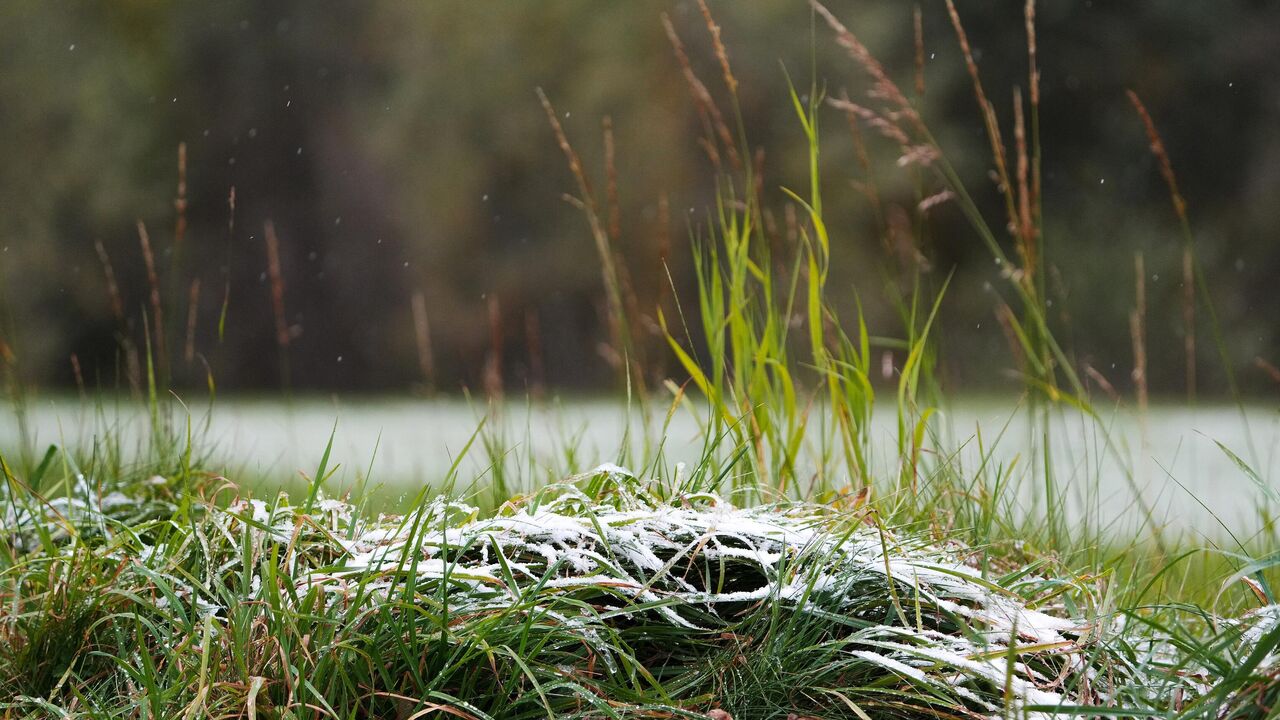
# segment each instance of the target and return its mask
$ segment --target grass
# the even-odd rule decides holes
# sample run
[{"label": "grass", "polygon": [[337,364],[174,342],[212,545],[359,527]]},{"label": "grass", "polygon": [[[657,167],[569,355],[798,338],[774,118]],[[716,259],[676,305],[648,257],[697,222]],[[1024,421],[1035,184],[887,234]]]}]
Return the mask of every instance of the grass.
[{"label": "grass", "polygon": [[[1229,455],[1258,487],[1259,531],[1199,541],[1164,530],[1049,319],[1040,169],[1034,4],[1027,3],[1028,103],[1015,91],[1012,133],[1002,132],[954,6],[947,3],[992,150],[1001,218],[989,221],[904,91],[837,16],[815,3],[814,18],[847,52],[870,86],[865,100],[829,96],[815,79],[789,97],[808,147],[807,177],[776,206],[737,106],[737,84],[719,26],[701,3],[723,87],[713,91],[700,79],[672,23],[664,22],[699,114],[718,195],[693,233],[696,298],[670,297],[647,323],[619,254],[611,125],[605,122],[605,192],[600,197],[548,98],[540,94],[555,140],[565,152],[601,265],[626,428],[613,463],[593,469],[568,431],[551,457],[535,457],[495,399],[449,470],[393,516],[378,500],[367,471],[340,494],[330,451],[285,495],[280,477],[254,483],[211,460],[195,413],[169,393],[180,312],[164,312],[164,286],[178,299],[185,287],[148,260],[149,308],[140,343],[121,333],[126,376],[146,405],[150,430],[139,449],[126,447],[110,397],[89,400],[95,440],[88,448],[30,446],[0,457],[0,712],[7,718],[415,718],[630,717],[793,718],[1272,717],[1280,691],[1276,492],[1244,458]],[[949,428],[937,328],[951,278],[928,269],[929,214],[946,202],[958,207],[1002,271],[997,306],[1023,386],[1027,436],[1010,438],[1002,427]],[[882,298],[898,310],[898,328],[871,328],[857,296],[826,282],[842,234],[823,215],[823,123],[834,117],[852,132],[860,183],[891,259]],[[1142,526],[1128,535],[1090,519],[1101,503],[1101,477],[1056,478],[1053,423],[1067,417],[1126,471]],[[1183,227],[1189,398],[1195,399],[1195,310],[1209,317],[1218,347],[1223,347],[1182,197],[1154,122],[1133,96]],[[880,201],[867,142],[887,141],[918,194],[903,217]],[[671,421],[682,412],[696,421],[701,455],[689,465],[668,458]],[[894,411],[891,443],[870,432],[876,403]],[[673,355],[681,377],[653,377],[647,360],[664,351]],[[271,239],[272,312],[282,318],[285,295]],[[423,373],[430,383],[429,333],[415,302]],[[282,323],[275,341],[286,376],[290,333]],[[11,360],[5,362],[21,422],[23,393]],[[1083,485],[1083,512],[1067,515],[1067,497]],[[878,379],[887,352],[891,380]]]}]

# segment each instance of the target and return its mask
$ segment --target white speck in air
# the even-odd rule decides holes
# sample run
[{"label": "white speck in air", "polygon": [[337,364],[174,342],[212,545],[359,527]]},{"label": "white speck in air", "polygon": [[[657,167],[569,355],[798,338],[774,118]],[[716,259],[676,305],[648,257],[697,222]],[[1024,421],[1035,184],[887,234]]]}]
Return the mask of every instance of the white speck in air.
[{"label": "white speck in air", "polygon": [[75,51],[77,45],[73,43],[69,45],[68,50],[71,51]]}]

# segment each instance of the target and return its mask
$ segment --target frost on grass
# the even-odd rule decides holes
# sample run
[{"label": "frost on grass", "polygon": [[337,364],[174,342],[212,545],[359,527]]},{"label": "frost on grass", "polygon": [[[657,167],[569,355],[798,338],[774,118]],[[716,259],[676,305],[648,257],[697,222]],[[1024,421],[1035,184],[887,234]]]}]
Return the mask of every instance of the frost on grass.
[{"label": "frost on grass", "polygon": [[[93,553],[122,567],[113,581],[123,596],[151,601],[171,622],[204,627],[212,639],[233,637],[217,630],[245,622],[245,614],[292,612],[323,620],[329,634],[319,664],[379,635],[378,618],[390,629],[415,606],[443,621],[422,637],[457,647],[498,644],[492,623],[540,628],[551,640],[525,663],[574,680],[566,689],[598,702],[590,683],[634,676],[636,665],[663,669],[673,688],[669,700],[682,710],[721,698],[681,701],[679,687],[715,687],[724,697],[765,693],[761,673],[781,677],[800,698],[811,694],[805,683],[841,688],[859,713],[892,712],[894,717],[983,716],[1049,717],[1055,707],[1113,702],[1122,664],[1102,666],[1109,650],[1090,641],[1094,631],[1056,606],[1035,603],[1034,597],[1058,597],[1051,582],[1020,571],[993,580],[964,562],[964,549],[885,530],[860,517],[822,505],[792,503],[740,509],[711,494],[668,495],[654,492],[622,467],[610,465],[510,502],[488,517],[464,503],[437,497],[405,516],[367,518],[343,501],[320,497],[305,511],[287,500],[181,501],[153,483],[145,500],[94,492],[87,484],[56,503],[5,503],[9,545],[39,555]],[[1272,619],[1272,613],[1243,633],[1245,643]],[[1200,691],[1189,679],[1182,692]]]}]

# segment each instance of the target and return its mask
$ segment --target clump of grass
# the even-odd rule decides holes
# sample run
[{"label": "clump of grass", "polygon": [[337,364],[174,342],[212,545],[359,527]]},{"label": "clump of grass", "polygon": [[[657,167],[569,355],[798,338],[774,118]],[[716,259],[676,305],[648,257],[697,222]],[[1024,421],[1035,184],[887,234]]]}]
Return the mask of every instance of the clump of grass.
[{"label": "clump of grass", "polygon": [[[8,479],[0,579],[9,595],[0,650],[0,705],[13,717],[33,717],[55,708],[73,708],[90,716],[217,716],[247,707],[265,717],[405,717],[432,710],[463,717],[696,717],[718,706],[740,718],[844,708],[855,717],[946,717],[1082,703],[1125,693],[1111,684],[1135,678],[1092,618],[1070,616],[1073,589],[1020,568],[988,579],[963,562],[972,550],[894,533],[831,506],[789,503],[738,510],[706,490],[699,476],[644,483],[617,466],[604,466],[481,516],[469,505],[424,495],[408,515],[370,517],[349,503],[324,498],[314,485],[306,504],[293,506],[284,494],[267,501],[242,496],[222,478],[149,478],[97,486],[81,479],[49,499]],[[1204,695],[1203,677],[1171,678],[1164,694]]]},{"label": "clump of grass", "polygon": [[249,497],[225,479],[187,468],[169,476],[135,473],[89,479],[61,452],[51,463],[75,472],[48,483],[58,494],[40,493],[7,472],[0,539],[0,706],[8,717],[221,717],[247,712],[254,717],[421,717],[434,711],[464,718],[565,717],[754,717],[1045,717],[1055,714],[1151,715],[1236,717],[1275,698],[1279,628],[1274,607],[1234,622],[1186,607],[1114,609],[1090,602],[1089,578],[1046,574],[1051,561],[976,569],[980,549],[883,528],[872,511],[790,501],[738,509],[711,492],[719,480],[704,466],[683,477],[639,479],[622,467],[605,465],[511,501],[491,513],[424,492],[405,516],[371,515],[360,497],[328,500],[319,489],[329,472],[322,461],[304,503]]}]

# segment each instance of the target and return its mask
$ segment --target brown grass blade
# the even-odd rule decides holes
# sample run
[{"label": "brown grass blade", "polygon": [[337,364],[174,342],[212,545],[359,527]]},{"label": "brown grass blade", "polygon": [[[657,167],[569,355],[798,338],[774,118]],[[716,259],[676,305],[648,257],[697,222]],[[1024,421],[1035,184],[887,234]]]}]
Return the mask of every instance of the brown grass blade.
[{"label": "brown grass blade", "polygon": [[199,305],[201,282],[198,277],[192,280],[189,290],[185,349],[184,356],[186,363],[190,364],[195,359],[195,342]]},{"label": "brown grass blade", "polygon": [[920,5],[916,3],[913,8],[914,50],[915,89],[917,96],[923,97],[925,93],[925,58],[923,24],[923,17]]},{"label": "brown grass blade", "polygon": [[108,296],[113,316],[116,318],[123,330],[125,320],[123,304],[113,267],[105,248],[101,241],[95,241],[95,248],[104,272]]},{"label": "brown grass blade", "polygon": [[282,351],[286,349],[290,343],[290,333],[286,319],[284,300],[285,290],[285,283],[282,272],[279,251],[279,240],[272,220],[266,220],[264,227],[268,264],[268,273],[271,291],[272,306],[275,323],[277,345]]},{"label": "brown grass blade", "polygon": [[1148,384],[1147,375],[1148,363],[1146,347],[1146,320],[1145,269],[1143,256],[1141,252],[1135,254],[1135,286],[1136,306],[1130,315],[1130,330],[1133,349],[1134,365],[1132,376],[1135,386],[1139,413],[1145,418],[1148,407]]},{"label": "brown grass blade", "polygon": [[436,386],[435,367],[425,295],[421,290],[417,290],[413,293],[411,304],[419,366],[425,383],[428,395],[434,393]]},{"label": "brown grass blade", "polygon": [[149,287],[149,301],[151,308],[157,361],[164,376],[167,363],[167,356],[165,339],[161,287],[156,267],[155,257],[147,230],[143,221],[138,220],[136,225],[147,274],[147,279]]},{"label": "brown grass blade", "polygon": [[1019,234],[1020,219],[1016,208],[1016,203],[1008,169],[1007,154],[1001,134],[997,117],[992,103],[987,99],[969,40],[953,0],[946,0],[946,4],[954,30],[958,40],[973,87],[976,100],[983,117],[991,147],[1001,193],[1005,196],[1010,229],[1017,238]]}]

